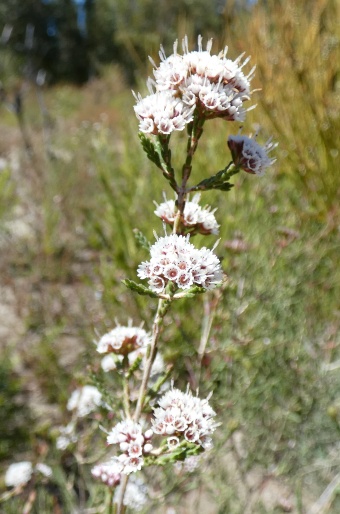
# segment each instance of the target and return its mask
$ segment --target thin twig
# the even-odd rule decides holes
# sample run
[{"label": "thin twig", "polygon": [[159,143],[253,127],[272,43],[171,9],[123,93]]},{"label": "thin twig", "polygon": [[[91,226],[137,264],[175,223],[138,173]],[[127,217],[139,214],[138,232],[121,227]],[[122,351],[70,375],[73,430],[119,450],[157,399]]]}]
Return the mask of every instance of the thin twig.
[{"label": "thin twig", "polygon": [[337,490],[340,484],[340,473],[338,473],[329,484],[316,502],[315,502],[310,511],[310,514],[325,514],[328,512]]}]

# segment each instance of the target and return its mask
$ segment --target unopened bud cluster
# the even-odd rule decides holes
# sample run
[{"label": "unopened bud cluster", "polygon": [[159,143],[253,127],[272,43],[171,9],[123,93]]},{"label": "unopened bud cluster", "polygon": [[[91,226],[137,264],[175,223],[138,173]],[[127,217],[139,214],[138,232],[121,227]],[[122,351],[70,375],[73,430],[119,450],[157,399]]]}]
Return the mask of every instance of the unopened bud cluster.
[{"label": "unopened bud cluster", "polygon": [[236,136],[229,136],[228,141],[228,145],[232,154],[234,164],[248,173],[262,176],[265,172],[266,168],[272,165],[277,160],[269,158],[268,153],[274,149],[277,145],[277,143],[272,143],[271,137],[263,147],[259,145],[254,138],[250,138],[245,136],[238,135]]}]

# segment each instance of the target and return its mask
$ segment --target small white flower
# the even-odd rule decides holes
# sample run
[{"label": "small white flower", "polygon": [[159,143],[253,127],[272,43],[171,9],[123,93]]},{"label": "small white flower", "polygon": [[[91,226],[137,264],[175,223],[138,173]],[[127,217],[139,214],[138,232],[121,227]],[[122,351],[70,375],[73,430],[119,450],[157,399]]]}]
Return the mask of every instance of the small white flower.
[{"label": "small white flower", "polygon": [[[167,58],[162,47],[160,54],[161,63],[158,67],[153,61],[155,82],[156,91],[173,95],[177,100],[181,99],[184,104],[191,108],[196,107],[201,115],[208,119],[218,117],[233,121],[243,121],[246,113],[243,103],[251,97],[250,82],[254,73],[254,67],[246,77],[241,69],[248,63],[249,58],[242,63],[242,54],[236,60],[226,59],[228,48],[216,55],[211,55],[212,40],[209,40],[204,51],[202,44],[202,36],[198,37],[198,51],[189,52],[187,36],[182,42],[183,56],[177,52],[177,40],[174,45],[173,54]],[[146,125],[146,132],[154,133],[152,125]]]},{"label": "small white flower", "polygon": [[97,351],[100,353],[107,353],[111,352],[122,355],[125,355],[149,344],[150,340],[150,335],[141,327],[133,327],[130,322],[129,326],[118,326],[105,335],[103,335],[97,344]]},{"label": "small white flower", "polygon": [[[148,491],[142,480],[138,477],[132,476],[129,480],[124,497],[124,505],[131,509],[135,511],[141,511],[146,505],[148,501]],[[118,502],[120,495],[120,487],[118,487],[115,493],[113,502]]]},{"label": "small white flower", "polygon": [[202,454],[198,455],[194,455],[187,457],[183,462],[178,460],[175,464],[175,470],[179,472],[183,471],[186,473],[192,473],[201,466],[202,460]]},{"label": "small white flower", "polygon": [[[200,195],[198,192],[192,199],[186,201],[182,221],[183,229],[182,234],[189,232],[191,233],[209,234],[213,234],[217,235],[219,232],[219,226],[214,215],[215,210],[211,211],[209,205],[203,208],[199,205]],[[154,212],[159,217],[166,223],[172,226],[174,223],[177,212],[177,209],[174,200],[166,200],[162,203],[160,205],[156,204],[157,208]]]},{"label": "small white flower", "polygon": [[113,427],[111,431],[108,435],[107,440],[108,444],[118,444],[122,442],[128,442],[138,440],[144,441],[142,434],[142,426],[138,423],[136,423],[131,420],[127,419],[120,422],[114,427]]},{"label": "small white flower", "polygon": [[141,470],[142,466],[144,465],[144,461],[143,457],[137,456],[132,456],[125,454],[121,454],[118,458],[119,462],[123,465],[122,473],[128,475],[132,473],[134,473]]},{"label": "small white flower", "polygon": [[123,466],[115,457],[109,461],[105,463],[99,464],[92,468],[91,472],[94,477],[99,479],[108,486],[113,487],[119,484],[121,479],[121,474]]},{"label": "small white flower", "polygon": [[[107,354],[101,361],[101,367],[105,373],[116,369],[117,367],[117,362],[118,356],[115,356],[115,358],[113,354]],[[123,356],[119,356],[122,360],[123,358]]]},{"label": "small white flower", "polygon": [[47,478],[52,476],[53,473],[51,467],[43,463],[38,463],[35,468],[35,471],[37,471]]},{"label": "small white flower", "polygon": [[165,393],[158,403],[159,407],[154,409],[153,429],[155,433],[166,436],[169,449],[175,448],[184,438],[186,441],[198,444],[206,449],[212,444],[209,436],[213,433],[217,425],[214,421],[215,413],[209,404],[207,399],[202,400],[194,396],[189,392],[184,393],[177,389],[173,388]]},{"label": "small white flower", "polygon": [[98,406],[102,405],[102,395],[95,386],[86,385],[81,388],[74,391],[73,392],[67,404],[67,409],[76,411],[78,417],[83,417],[95,410]]},{"label": "small white flower", "polygon": [[173,234],[158,239],[156,243],[150,248],[151,261],[142,263],[138,268],[137,273],[139,278],[143,279],[147,278],[151,289],[156,292],[162,292],[170,280],[176,284],[178,288],[184,289],[188,289],[191,285],[196,284],[206,289],[213,289],[222,281],[222,272],[219,260],[215,254],[207,248],[197,249],[190,243],[188,238],[181,235]]},{"label": "small white flower", "polygon": [[5,483],[7,487],[17,487],[21,485],[28,483],[32,476],[33,472],[33,467],[31,462],[27,461],[21,461],[23,462],[14,463],[9,466],[6,472],[5,477]]},{"label": "small white flower", "polygon": [[68,425],[59,427],[59,430],[60,434],[57,439],[56,442],[56,448],[59,450],[66,450],[69,445],[77,442],[78,438],[75,432],[75,427],[74,423],[69,423]]},{"label": "small white flower", "polygon": [[136,114],[140,122],[139,128],[141,132],[148,133],[156,135],[161,134],[167,135],[176,130],[182,131],[188,123],[192,121],[193,117],[193,113],[195,106],[188,106],[179,98],[175,98],[171,91],[160,91],[143,98],[140,95],[136,96],[137,103],[134,108]]},{"label": "small white flower", "polygon": [[235,136],[229,136],[228,141],[228,145],[231,151],[234,163],[238,167],[251,174],[255,174],[261,176],[265,173],[266,168],[272,165],[276,160],[269,157],[268,155],[277,145],[277,143],[273,143],[271,138],[266,142],[264,146],[260,146],[256,141],[255,138],[250,138],[245,136],[237,135]]},{"label": "small white flower", "polygon": [[113,428],[107,437],[107,444],[119,444],[119,448],[122,453],[116,458],[121,465],[121,473],[128,474],[135,472],[141,469],[144,463],[143,455],[150,452],[152,449],[152,444],[149,442],[153,434],[153,431],[149,429],[144,433],[141,425],[129,419],[120,422]]},{"label": "small white flower", "polygon": [[149,443],[146,443],[144,446],[143,451],[146,453],[150,453],[152,451],[153,447],[153,445]]}]

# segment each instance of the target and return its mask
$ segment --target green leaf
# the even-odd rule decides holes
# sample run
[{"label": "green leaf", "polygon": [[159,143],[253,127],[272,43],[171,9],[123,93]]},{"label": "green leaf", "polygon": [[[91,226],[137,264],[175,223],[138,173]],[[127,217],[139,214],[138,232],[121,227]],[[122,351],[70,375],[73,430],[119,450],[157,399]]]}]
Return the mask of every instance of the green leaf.
[{"label": "green leaf", "polygon": [[191,298],[198,294],[201,294],[206,292],[208,290],[204,288],[199,286],[193,286],[193,287],[180,293],[178,293],[174,295],[174,299],[183,298]]},{"label": "green leaf", "polygon": [[139,133],[138,135],[142,146],[144,151],[146,154],[149,160],[153,162],[158,167],[162,170],[162,165],[158,152],[157,152],[155,144],[146,136],[142,133]]},{"label": "green leaf", "polygon": [[216,189],[224,191],[229,191],[233,186],[229,181],[231,177],[239,172],[239,168],[231,163],[222,170],[221,170],[214,175],[208,178],[203,180],[195,186],[190,189],[193,190],[209,190]]},{"label": "green leaf", "polygon": [[148,296],[152,298],[159,298],[159,295],[151,290],[145,286],[141,284],[139,284],[131,280],[127,279],[121,281],[127,287],[132,290],[136,292],[140,295],[144,295]]},{"label": "green leaf", "polygon": [[132,230],[138,243],[140,247],[141,247],[147,250],[148,251],[150,250],[151,244],[145,236],[139,229],[136,228]]}]

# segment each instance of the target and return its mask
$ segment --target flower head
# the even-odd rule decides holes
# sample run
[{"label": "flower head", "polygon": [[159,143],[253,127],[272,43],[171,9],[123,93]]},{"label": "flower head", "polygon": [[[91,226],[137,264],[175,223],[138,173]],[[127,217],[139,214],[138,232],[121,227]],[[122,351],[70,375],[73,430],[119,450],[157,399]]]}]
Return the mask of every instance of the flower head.
[{"label": "flower head", "polygon": [[222,272],[219,260],[215,254],[210,250],[206,248],[197,249],[190,243],[188,238],[181,235],[173,234],[158,239],[156,243],[150,248],[151,259],[139,265],[137,272],[139,278],[143,279],[148,278],[150,289],[156,292],[162,292],[169,281],[175,283],[179,289],[187,289],[194,285],[200,286],[206,289],[213,289],[222,281]]},{"label": "flower head", "polygon": [[28,483],[32,476],[33,472],[33,467],[31,462],[27,461],[21,461],[23,462],[14,463],[9,466],[6,472],[5,477],[5,483],[7,487],[16,487]]},{"label": "flower head", "polygon": [[114,427],[108,435],[107,440],[107,444],[115,444],[119,445],[121,453],[118,457],[114,458],[121,464],[121,473],[128,474],[140,470],[144,463],[143,455],[147,454],[152,450],[152,446],[150,440],[153,434],[152,430],[148,430],[144,433],[141,425],[129,419],[121,421]]},{"label": "flower head", "polygon": [[21,461],[23,462],[14,463],[9,466],[6,472],[5,477],[5,485],[8,487],[16,487],[25,485],[29,482],[32,477],[34,473],[39,474],[46,478],[52,477],[52,469],[47,465],[43,463],[37,463],[34,469],[31,461]]},{"label": "flower head", "polygon": [[73,392],[67,404],[67,409],[71,411],[76,411],[77,416],[83,417],[95,410],[98,406],[102,405],[102,395],[95,386],[86,385],[81,388],[74,391]]},{"label": "flower head", "polygon": [[[188,232],[191,234],[199,233],[204,235],[213,234],[217,235],[219,231],[219,226],[214,215],[215,210],[211,211],[209,205],[203,208],[199,205],[200,195],[199,193],[194,195],[193,199],[186,201],[182,221],[182,233],[184,234]],[[172,226],[174,223],[177,211],[176,205],[174,200],[165,200],[166,201],[157,206],[157,209],[153,212],[166,223]]]},{"label": "flower head", "polygon": [[210,406],[207,399],[202,400],[194,396],[189,392],[184,393],[177,389],[173,388],[165,393],[158,403],[159,407],[154,409],[154,418],[152,421],[154,433],[167,436],[169,449],[176,447],[183,439],[189,442],[195,443],[206,449],[211,446],[211,440],[209,436],[213,433],[217,425],[213,419],[216,414]]},{"label": "flower head", "polygon": [[156,135],[161,134],[167,135],[176,130],[182,131],[188,123],[192,121],[193,117],[194,106],[186,105],[180,98],[176,98],[170,91],[159,91],[143,98],[139,95],[135,95],[137,102],[134,108],[137,117],[140,121],[139,128],[141,132],[148,133]]},{"label": "flower head", "polygon": [[[129,481],[127,485],[126,490],[123,501],[124,505],[131,509],[135,511],[140,511],[144,508],[147,503],[148,499],[148,491],[146,486],[143,482],[140,477],[132,476]],[[120,497],[120,488],[119,486],[115,492],[114,498],[114,502],[117,502]]]},{"label": "flower head", "polygon": [[51,467],[43,463],[37,463],[35,469],[35,471],[41,473],[44,477],[48,478],[52,476],[53,472]]},{"label": "flower head", "polygon": [[[101,367],[104,372],[108,372],[116,369],[117,367],[117,363],[116,359],[118,359],[118,355],[114,357],[112,353],[105,355],[101,361]],[[119,357],[123,358],[122,356]]]},{"label": "flower head", "polygon": [[169,134],[174,130],[182,130],[186,124],[192,121],[194,109],[204,118],[209,119],[218,117],[232,121],[243,121],[246,113],[243,103],[250,98],[250,82],[253,76],[254,68],[246,77],[242,70],[249,60],[241,62],[243,55],[239,56],[236,60],[227,59],[227,47],[217,55],[211,55],[212,40],[209,40],[205,50],[202,44],[202,37],[198,36],[198,51],[189,51],[187,36],[182,42],[183,55],[178,53],[178,42],[174,42],[173,54],[167,57],[162,46],[159,54],[161,61],[158,67],[150,58],[154,68],[154,80],[149,79],[149,88],[154,87],[156,92],[144,99],[136,94],[137,103],[135,110],[137,116],[140,120],[140,131],[156,134],[160,133]]},{"label": "flower head", "polygon": [[72,422],[68,424],[69,425],[59,427],[59,435],[56,440],[56,447],[57,449],[62,451],[67,449],[69,445],[73,444],[77,442],[78,438],[77,434],[75,432],[75,424]]},{"label": "flower head", "polygon": [[130,322],[129,326],[118,326],[105,335],[103,335],[97,344],[97,351],[100,353],[108,353],[112,352],[121,355],[126,355],[140,348],[148,345],[150,341],[150,336],[142,327],[133,327]]},{"label": "flower head", "polygon": [[99,479],[105,484],[111,487],[113,487],[119,484],[121,480],[121,473],[124,466],[116,459],[111,459],[110,461],[103,463],[97,465],[92,468],[91,472],[94,477]]},{"label": "flower head", "polygon": [[260,146],[255,139],[239,135],[235,136],[229,136],[228,141],[228,145],[232,154],[233,161],[236,166],[251,174],[255,174],[261,176],[265,173],[266,168],[272,165],[277,159],[271,159],[268,155],[277,145],[277,143],[272,143],[271,137],[264,146]]}]

